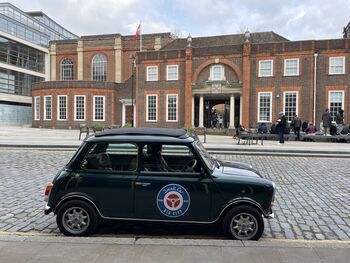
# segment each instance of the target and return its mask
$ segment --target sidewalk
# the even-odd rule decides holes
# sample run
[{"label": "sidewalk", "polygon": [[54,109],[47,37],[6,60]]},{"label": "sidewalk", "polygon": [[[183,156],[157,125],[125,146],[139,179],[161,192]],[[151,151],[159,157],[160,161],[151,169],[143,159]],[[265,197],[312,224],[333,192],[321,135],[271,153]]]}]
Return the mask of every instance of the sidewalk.
[{"label": "sidewalk", "polygon": [[57,236],[0,235],[0,262],[96,262],[100,263],[107,262],[179,262],[260,262],[332,262],[342,263],[349,262],[350,242],[314,241],[302,242],[264,240],[258,241],[210,240],[184,239],[136,238],[93,237],[73,238]]},{"label": "sidewalk", "polygon": [[[350,158],[350,143],[344,143],[309,142],[293,141],[286,141],[284,146],[278,146],[277,141],[267,140],[262,146],[260,143],[251,145],[242,144],[238,145],[236,140],[229,136],[207,135],[205,144],[204,142],[204,136],[200,134],[199,139],[211,153],[222,154],[260,154],[296,156],[298,155],[317,156],[324,156],[343,157]],[[47,129],[37,128],[7,127],[0,127],[0,147],[16,147],[39,148],[60,148],[74,150],[79,147],[83,140],[78,140],[79,134],[78,130]]]}]

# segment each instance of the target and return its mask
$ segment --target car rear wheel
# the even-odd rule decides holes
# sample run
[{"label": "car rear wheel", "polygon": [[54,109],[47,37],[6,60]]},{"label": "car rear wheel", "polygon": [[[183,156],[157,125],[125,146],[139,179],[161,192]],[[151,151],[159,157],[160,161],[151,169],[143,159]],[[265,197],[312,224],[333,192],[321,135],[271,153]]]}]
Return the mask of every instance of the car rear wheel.
[{"label": "car rear wheel", "polygon": [[225,216],[223,222],[223,229],[225,234],[231,238],[241,240],[258,240],[261,236],[264,230],[264,222],[261,214],[255,209],[251,207],[247,206],[239,206],[230,210]]},{"label": "car rear wheel", "polygon": [[87,236],[93,233],[97,225],[97,216],[95,211],[92,206],[87,203],[83,201],[77,200],[72,200],[64,204],[59,208],[56,219],[58,227],[63,234],[69,236]]}]

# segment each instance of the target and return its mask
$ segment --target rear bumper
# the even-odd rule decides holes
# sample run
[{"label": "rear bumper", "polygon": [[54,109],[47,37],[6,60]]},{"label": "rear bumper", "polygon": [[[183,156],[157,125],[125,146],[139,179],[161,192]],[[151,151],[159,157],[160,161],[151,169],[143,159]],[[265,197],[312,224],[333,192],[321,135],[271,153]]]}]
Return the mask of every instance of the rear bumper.
[{"label": "rear bumper", "polygon": [[47,215],[51,213],[52,212],[52,208],[49,206],[47,205],[49,204],[46,204],[44,210],[44,214]]}]

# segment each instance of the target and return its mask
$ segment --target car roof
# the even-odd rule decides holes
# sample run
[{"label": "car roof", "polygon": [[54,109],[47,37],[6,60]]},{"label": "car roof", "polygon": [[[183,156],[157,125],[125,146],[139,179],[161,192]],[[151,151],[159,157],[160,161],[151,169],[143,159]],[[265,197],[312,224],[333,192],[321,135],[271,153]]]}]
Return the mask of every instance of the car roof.
[{"label": "car roof", "polygon": [[119,128],[115,129],[109,129],[102,132],[96,134],[92,136],[87,139],[88,142],[107,141],[124,141],[131,140],[135,141],[160,142],[160,141],[167,142],[193,142],[193,138],[188,134],[186,130],[182,129],[158,128]]}]

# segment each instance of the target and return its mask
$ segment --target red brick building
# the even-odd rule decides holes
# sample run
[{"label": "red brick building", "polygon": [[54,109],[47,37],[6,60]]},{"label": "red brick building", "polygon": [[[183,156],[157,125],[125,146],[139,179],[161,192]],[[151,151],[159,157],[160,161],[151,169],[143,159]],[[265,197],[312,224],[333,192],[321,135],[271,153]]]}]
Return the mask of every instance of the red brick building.
[{"label": "red brick building", "polygon": [[143,112],[137,115],[137,126],[164,127],[180,127],[191,125],[198,127],[212,127],[210,120],[214,109],[221,114],[223,126],[233,130],[239,124],[246,126],[255,126],[262,122],[270,125],[275,122],[279,112],[284,111],[289,121],[296,113],[304,120],[315,122],[318,126],[325,108],[329,108],[334,117],[339,107],[345,110],[345,123],[349,124],[350,101],[349,96],[350,66],[350,39],[341,39],[310,41],[290,41],[272,32],[252,33],[246,32],[246,34],[182,39],[176,39],[157,51],[140,52],[137,56],[137,112]]},{"label": "red brick building", "polygon": [[[133,120],[137,127],[166,127],[177,128],[192,125],[199,128],[212,126],[212,113],[214,109],[219,117],[218,123],[232,131],[239,124],[246,126],[255,126],[264,121],[268,126],[275,122],[278,112],[283,111],[290,121],[296,113],[304,120],[314,121],[318,127],[325,108],[329,108],[333,117],[339,108],[345,109],[345,123],[349,125],[350,100],[349,96],[350,70],[350,39],[315,40],[307,41],[290,41],[273,32],[248,33],[243,34],[181,39],[172,39],[170,33],[143,35],[143,52],[138,52],[138,43],[134,45],[132,36],[111,35],[82,37],[76,40],[55,41],[50,44],[51,68],[51,81],[38,83],[33,88],[33,127],[78,127],[80,123],[92,124],[98,122],[105,126],[122,125]],[[137,51],[134,83],[130,58]],[[134,119],[132,112],[132,100],[134,104]]]},{"label": "red brick building", "polygon": [[[51,80],[34,84],[32,88],[33,104],[33,127],[78,128],[80,124],[85,123],[90,126],[96,123],[100,123],[104,126],[123,125],[133,122],[133,112],[135,101],[133,94],[134,78],[132,78],[132,58],[139,49],[139,40],[135,44],[132,36],[123,36],[119,34],[84,36],[78,39],[57,41],[50,41],[50,76]],[[160,49],[162,45],[169,43],[172,39],[169,33],[143,35],[143,50],[155,50]]]}]

